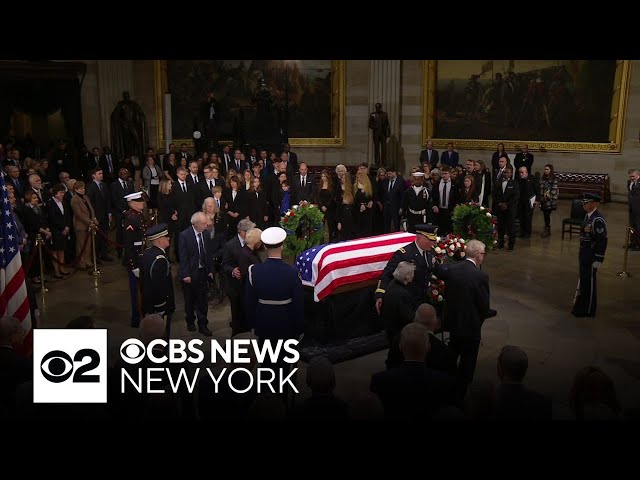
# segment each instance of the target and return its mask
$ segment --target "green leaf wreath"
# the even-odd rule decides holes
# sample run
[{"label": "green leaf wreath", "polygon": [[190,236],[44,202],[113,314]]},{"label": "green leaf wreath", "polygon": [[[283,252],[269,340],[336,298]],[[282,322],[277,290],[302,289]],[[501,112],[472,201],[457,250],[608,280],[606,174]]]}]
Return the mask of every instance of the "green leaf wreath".
[{"label": "green leaf wreath", "polygon": [[295,205],[281,219],[280,224],[287,234],[284,244],[284,252],[289,255],[293,255],[295,259],[299,254],[308,249],[321,244],[324,238],[324,214],[316,205],[303,202],[301,206]]},{"label": "green leaf wreath", "polygon": [[482,241],[488,248],[493,248],[497,241],[497,230],[496,228],[497,220],[490,210],[477,203],[470,203],[457,205],[452,213],[453,232],[468,240],[475,239]]}]

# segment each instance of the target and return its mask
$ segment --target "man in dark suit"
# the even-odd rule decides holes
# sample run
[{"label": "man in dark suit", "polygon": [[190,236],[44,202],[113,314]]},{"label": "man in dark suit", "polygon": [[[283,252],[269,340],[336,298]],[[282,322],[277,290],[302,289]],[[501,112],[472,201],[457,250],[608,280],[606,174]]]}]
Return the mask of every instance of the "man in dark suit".
[{"label": "man in dark suit", "polygon": [[46,189],[42,188],[42,181],[39,175],[33,174],[28,177],[29,187],[26,191],[33,191],[39,199],[38,204],[39,206],[43,206],[48,203],[51,198],[51,195]]},{"label": "man in dark suit", "polygon": [[508,236],[508,251],[513,251],[515,243],[515,221],[520,194],[518,183],[512,179],[513,169],[512,165],[507,165],[504,170],[500,180],[493,185],[493,211],[496,215],[498,224],[498,249],[504,248],[504,238],[505,232]]},{"label": "man in dark suit", "polygon": [[[176,172],[178,179],[174,184],[172,189],[178,218],[176,227],[178,232],[184,231],[190,224],[190,220],[193,213],[197,210],[195,206],[195,189],[187,181],[187,170],[183,167],[178,167]],[[180,237],[178,234],[174,248],[177,260],[179,260],[179,242]]]},{"label": "man in dark suit", "polygon": [[630,248],[634,250],[640,250],[640,169],[634,169],[630,174],[628,185],[629,225],[633,230],[630,243]]},{"label": "man in dark suit", "polygon": [[290,144],[286,142],[283,146],[283,153],[287,153],[286,161],[291,165],[291,169],[292,173],[298,171],[299,166],[297,156],[298,155],[294,152],[290,151]]},{"label": "man in dark suit", "polygon": [[242,151],[237,148],[234,151],[234,157],[232,162],[229,167],[235,169],[237,174],[239,178],[242,178],[243,173],[246,169],[250,169],[250,167],[246,161],[247,160],[242,160]]},{"label": "man in dark suit", "polygon": [[426,328],[413,321],[402,329],[400,339],[400,348],[404,356],[404,360],[401,366],[377,373],[372,376],[370,387],[370,391],[378,396],[383,404],[385,419],[394,422],[410,419],[412,422],[429,420],[440,408],[455,403],[455,389],[456,383],[454,378],[432,370],[426,367],[424,362],[430,346],[429,341],[429,334]]},{"label": "man in dark suit", "polygon": [[472,240],[467,243],[465,260],[457,263],[443,264],[436,265],[434,272],[437,277],[445,282],[447,287],[445,293],[445,309],[444,316],[446,324],[445,329],[449,329],[451,336],[450,347],[456,356],[460,356],[459,377],[462,387],[461,396],[466,392],[466,386],[473,380],[481,336],[481,327],[484,320],[489,316],[490,304],[490,291],[488,275],[480,269],[486,253],[486,246],[478,240]]},{"label": "man in dark suit", "polygon": [[441,236],[445,236],[452,232],[452,214],[455,207],[459,202],[460,198],[460,190],[451,180],[449,167],[445,165],[441,170],[441,180],[433,187],[433,210],[438,227],[438,231]]},{"label": "man in dark suit", "polygon": [[243,284],[239,267],[240,250],[244,247],[246,235],[247,231],[255,227],[254,223],[247,219],[242,219],[237,226],[237,235],[234,236],[224,245],[222,262],[224,275],[224,285],[225,291],[230,301],[232,320],[231,319],[232,335],[233,336],[241,332],[244,321],[243,296]]},{"label": "man in dark suit", "polygon": [[420,165],[422,165],[426,162],[429,163],[432,169],[436,167],[438,163],[439,159],[438,151],[433,149],[433,143],[430,139],[426,145],[426,149],[421,151],[420,156]]},{"label": "man in dark suit", "polygon": [[230,168],[234,168],[234,158],[233,154],[229,145],[224,145],[220,159],[220,164],[221,172],[225,177]]},{"label": "man in dark suit", "polygon": [[120,176],[118,175],[119,169],[119,163],[117,157],[113,155],[109,146],[105,146],[103,149],[103,154],[100,158],[100,166],[103,170],[106,182],[110,184],[112,182]]},{"label": "man in dark suit", "polygon": [[382,197],[383,225],[384,233],[396,232],[400,230],[400,210],[405,189],[405,183],[402,179],[397,177],[396,169],[390,166],[387,170],[387,178],[382,183]]},{"label": "man in dark suit", "polygon": [[[86,188],[86,194],[89,198],[94,209],[99,228],[103,235],[108,236],[110,224],[112,219],[110,195],[108,187],[103,181],[103,170],[99,167],[91,171],[92,180]],[[96,234],[96,255],[99,260],[111,261],[114,259],[108,255],[108,246],[106,240],[101,234]]]},{"label": "man in dark suit", "polygon": [[311,202],[315,195],[315,179],[313,175],[308,173],[308,167],[303,161],[299,166],[299,174],[294,175],[291,183],[292,189],[292,204],[298,204],[303,201]]},{"label": "man in dark suit", "polygon": [[[127,201],[125,200],[125,196],[134,193],[134,186],[132,182],[128,181],[129,173],[126,168],[120,168],[118,172],[118,179],[110,184],[111,209],[116,228],[116,241],[119,245],[123,245],[123,222],[124,214],[128,209]],[[116,249],[118,258],[122,257],[123,248],[117,245]]]},{"label": "man in dark suit", "polygon": [[186,143],[182,143],[180,147],[180,151],[176,157],[176,161],[179,166],[182,158],[186,160],[188,166],[191,160],[193,160],[193,156],[188,153],[188,151]]},{"label": "man in dark suit", "polygon": [[200,185],[204,180],[204,176],[198,172],[199,168],[198,164],[196,160],[192,159],[188,164],[189,173],[185,180],[189,186],[194,192],[194,199],[196,210],[200,210],[203,204],[198,204],[197,201],[199,197]]},{"label": "man in dark suit", "polygon": [[449,142],[447,145],[447,151],[443,153],[440,157],[440,161],[442,166],[448,165],[451,169],[459,165],[459,154],[453,150],[454,146],[453,142]]},{"label": "man in dark suit", "polygon": [[20,177],[20,170],[14,165],[9,165],[5,167],[7,174],[7,183],[8,183],[14,186],[14,191],[17,198],[23,199],[26,192],[26,185]]},{"label": "man in dark suit", "polygon": [[513,165],[517,172],[521,166],[525,166],[530,176],[532,171],[532,166],[534,159],[534,155],[528,152],[528,144],[523,144],[522,149],[521,147],[521,152],[517,153],[513,161]]},{"label": "man in dark suit", "polygon": [[91,182],[91,175],[94,170],[98,168],[102,168],[100,164],[101,155],[98,147],[94,147],[91,154],[88,158],[88,163],[84,166],[84,170],[86,173],[87,182]]},{"label": "man in dark suit", "polygon": [[211,336],[212,332],[208,329],[207,309],[208,311],[207,297],[208,287],[207,278],[213,278],[213,253],[206,251],[204,238],[202,232],[206,229],[207,221],[206,215],[202,212],[195,212],[191,218],[191,226],[180,232],[180,258],[178,278],[183,282],[183,289],[185,308],[185,317],[189,331],[196,331],[195,323],[197,318],[199,332],[206,336]]},{"label": "man in dark suit", "polygon": [[544,420],[548,421],[552,419],[552,405],[550,399],[525,387],[522,383],[528,368],[528,359],[526,353],[518,347],[507,345],[502,348],[497,364],[497,371],[501,384],[496,388],[493,418],[499,419],[536,421]]}]

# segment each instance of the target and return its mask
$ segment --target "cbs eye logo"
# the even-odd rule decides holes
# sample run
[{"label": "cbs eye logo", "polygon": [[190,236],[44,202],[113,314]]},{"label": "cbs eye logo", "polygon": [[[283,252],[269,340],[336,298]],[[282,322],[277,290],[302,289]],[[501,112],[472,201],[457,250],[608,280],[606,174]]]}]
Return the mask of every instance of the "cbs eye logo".
[{"label": "cbs eye logo", "polygon": [[[60,350],[55,350],[48,353],[44,356],[41,362],[40,369],[44,378],[53,383],[59,383],[67,381],[73,375],[73,382],[84,383],[94,383],[99,382],[99,375],[92,375],[87,373],[95,370],[100,365],[100,357],[97,351],[90,349],[81,349],[74,355],[73,359],[66,353]],[[89,363],[82,363],[85,358],[89,358]],[[81,363],[79,367],[74,369],[75,363]]]},{"label": "cbs eye logo", "polygon": [[34,329],[33,334],[33,367],[34,403],[107,403],[107,331],[103,329],[85,329],[81,330],[63,329]]},{"label": "cbs eye logo", "polygon": [[123,342],[120,348],[120,353],[121,357],[126,363],[131,364],[136,364],[141,362],[145,357],[146,349],[144,344],[140,340],[132,338],[127,340]]}]

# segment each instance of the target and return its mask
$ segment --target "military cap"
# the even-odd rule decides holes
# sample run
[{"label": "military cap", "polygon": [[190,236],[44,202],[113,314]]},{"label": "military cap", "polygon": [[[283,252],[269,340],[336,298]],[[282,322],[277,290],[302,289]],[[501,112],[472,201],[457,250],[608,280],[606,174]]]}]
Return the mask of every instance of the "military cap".
[{"label": "military cap", "polygon": [[261,240],[265,246],[270,246],[274,247],[279,245],[283,243],[287,235],[284,229],[277,227],[269,227],[262,232],[261,236]]},{"label": "military cap", "polygon": [[415,226],[416,234],[422,235],[432,241],[437,241],[437,231],[438,227],[434,225],[430,224],[419,224]]},{"label": "military cap", "polygon": [[141,191],[139,192],[135,192],[124,196],[125,200],[129,202],[129,201],[140,202],[144,202],[144,200],[142,196],[142,192]]},{"label": "military cap", "polygon": [[601,197],[598,195],[594,193],[584,193],[583,196],[582,202],[584,203],[588,203],[593,201],[597,202],[601,202]]},{"label": "military cap", "polygon": [[169,236],[167,224],[159,224],[150,228],[146,230],[146,238],[151,241],[162,237]]}]

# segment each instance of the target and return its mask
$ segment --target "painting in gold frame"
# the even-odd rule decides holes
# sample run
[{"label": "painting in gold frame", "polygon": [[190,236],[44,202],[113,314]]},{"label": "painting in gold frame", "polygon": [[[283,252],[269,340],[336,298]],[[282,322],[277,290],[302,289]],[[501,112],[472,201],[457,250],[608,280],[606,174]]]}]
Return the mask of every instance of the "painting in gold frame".
[{"label": "painting in gold frame", "polygon": [[593,153],[621,153],[629,83],[630,61],[564,60],[424,60],[423,65],[423,100],[422,139],[425,144],[430,138],[436,147],[445,147],[450,140],[460,149],[495,149],[497,143],[502,142],[507,150],[516,150],[525,142],[532,150]]},{"label": "painting in gold frame", "polygon": [[[326,126],[327,136],[307,136],[295,137],[290,135],[289,142],[292,146],[309,147],[344,147],[345,134],[345,60],[328,61],[331,69],[330,90],[327,95],[328,107],[327,121],[331,124]],[[163,96],[169,91],[168,70],[168,60],[155,60],[154,65],[154,75],[156,122],[156,129],[158,147],[161,151],[165,149],[165,140],[164,121],[165,117]],[[286,61],[290,72],[290,93],[288,91],[289,105],[295,106],[296,93],[293,74],[294,70],[304,70],[304,60],[298,61]],[[185,143],[190,148],[194,146],[194,142],[191,136],[176,134],[175,129],[171,142],[178,144]],[[233,144],[233,139],[219,136],[219,144]],[[176,100],[172,91],[172,106]],[[206,93],[198,96],[206,100]],[[294,115],[290,114],[290,126]],[[290,133],[294,133],[295,129],[290,129]],[[272,61],[281,62],[283,66],[285,61]]]}]

